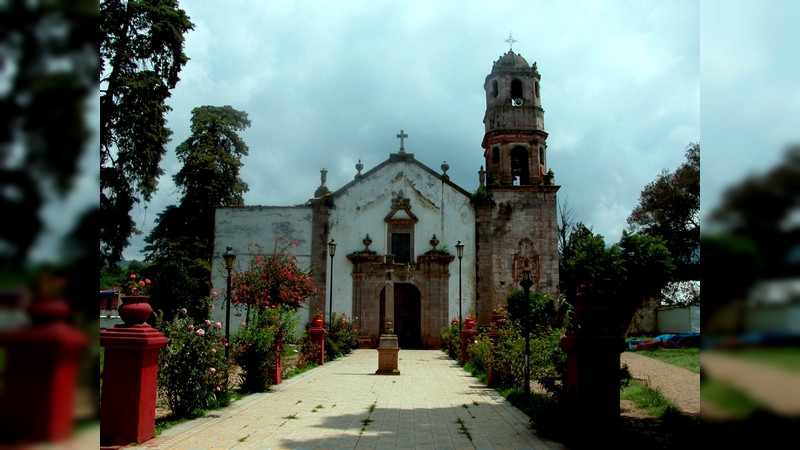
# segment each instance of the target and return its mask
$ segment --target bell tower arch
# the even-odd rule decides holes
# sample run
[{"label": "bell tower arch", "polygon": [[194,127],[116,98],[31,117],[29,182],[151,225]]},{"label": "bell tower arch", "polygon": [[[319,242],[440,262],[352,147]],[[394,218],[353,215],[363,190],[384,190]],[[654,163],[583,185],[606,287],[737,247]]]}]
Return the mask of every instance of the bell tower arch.
[{"label": "bell tower arch", "polygon": [[520,186],[529,185],[548,184],[546,157],[546,144],[547,134],[544,128],[544,111],[541,105],[540,90],[541,77],[535,63],[531,67],[521,55],[510,50],[494,62],[491,73],[485,78],[484,89],[486,93],[486,110],[484,118],[485,134],[482,143],[489,185]]}]

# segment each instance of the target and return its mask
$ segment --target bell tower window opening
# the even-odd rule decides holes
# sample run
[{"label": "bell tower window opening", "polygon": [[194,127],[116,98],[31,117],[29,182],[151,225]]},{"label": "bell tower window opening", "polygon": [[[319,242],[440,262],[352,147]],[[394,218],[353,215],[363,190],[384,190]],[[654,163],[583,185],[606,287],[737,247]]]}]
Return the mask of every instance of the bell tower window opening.
[{"label": "bell tower window opening", "polygon": [[492,164],[499,164],[500,162],[500,150],[498,147],[494,147],[492,151]]},{"label": "bell tower window opening", "polygon": [[544,166],[546,163],[544,158],[545,156],[544,147],[539,147],[539,164]]},{"label": "bell tower window opening", "polygon": [[534,90],[536,98],[539,98],[539,83],[537,80],[534,85]]},{"label": "bell tower window opening", "polygon": [[521,146],[517,146],[512,149],[511,156],[511,163],[512,185],[530,185],[530,173],[527,149]]},{"label": "bell tower window opening", "polygon": [[523,96],[522,81],[518,79],[514,79],[511,83],[511,97],[512,99],[523,98]]},{"label": "bell tower window opening", "polygon": [[496,98],[498,95],[499,91],[498,86],[498,82],[497,80],[493,80],[492,83],[491,93],[493,98]]}]

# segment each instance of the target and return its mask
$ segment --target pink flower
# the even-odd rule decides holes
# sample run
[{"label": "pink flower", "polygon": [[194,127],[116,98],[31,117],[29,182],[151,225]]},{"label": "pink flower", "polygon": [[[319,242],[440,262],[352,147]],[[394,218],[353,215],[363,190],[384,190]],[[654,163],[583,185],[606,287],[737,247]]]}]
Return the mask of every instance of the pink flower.
[{"label": "pink flower", "polygon": [[129,278],[131,279],[135,279],[136,277],[136,275],[134,274],[130,274]]},{"label": "pink flower", "polygon": [[221,387],[219,386],[218,386],[215,388],[217,392],[221,391]]},{"label": "pink flower", "polygon": [[216,328],[220,329],[221,327],[221,322],[216,322],[215,327],[216,325]]},{"label": "pink flower", "polygon": [[218,297],[219,294],[216,291],[212,291],[212,296],[217,297]]},{"label": "pink flower", "polygon": [[194,330],[194,326],[190,324],[188,327],[188,329],[189,331],[193,331]]},{"label": "pink flower", "polygon": [[146,279],[144,280],[145,284],[151,284],[151,280],[150,279]]},{"label": "pink flower", "polygon": [[187,309],[185,308],[183,308],[179,311],[183,314],[187,314]]},{"label": "pink flower", "polygon": [[215,354],[216,353],[216,349],[212,348],[211,351],[212,354]]},{"label": "pink flower", "polygon": [[210,370],[212,374],[215,373],[216,373],[216,369],[212,367],[211,369],[210,367]]},{"label": "pink flower", "polygon": [[205,322],[206,325],[210,325],[211,324],[210,320],[206,319]]},{"label": "pink flower", "polygon": [[205,330],[204,330],[201,328],[199,328],[196,332],[197,335],[199,336],[203,336],[205,334]]}]

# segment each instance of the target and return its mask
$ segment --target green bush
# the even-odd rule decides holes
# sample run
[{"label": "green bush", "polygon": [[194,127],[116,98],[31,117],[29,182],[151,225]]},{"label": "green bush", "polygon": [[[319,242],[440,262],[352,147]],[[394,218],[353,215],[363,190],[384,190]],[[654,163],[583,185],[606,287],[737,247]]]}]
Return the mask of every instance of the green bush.
[{"label": "green bush", "polygon": [[274,366],[276,358],[281,357],[278,353],[276,347],[278,340],[290,336],[296,320],[296,314],[294,310],[277,307],[275,308],[256,308],[250,315],[250,322],[242,325],[231,335],[232,355],[235,362],[242,368],[241,379],[241,391],[246,392],[265,392],[273,381],[268,369]]},{"label": "green bush", "polygon": [[452,359],[456,361],[460,361],[460,339],[458,322],[454,321],[455,323],[451,322],[451,324],[443,328],[441,332],[441,347],[448,355]]},{"label": "green bush", "polygon": [[359,331],[353,320],[348,320],[347,315],[343,314],[339,315],[334,312],[331,317],[330,324],[323,324],[323,328],[326,330],[325,339],[325,352],[326,360],[331,360],[345,355],[359,346]]},{"label": "green bush", "polygon": [[207,321],[195,324],[191,318],[187,318],[185,309],[170,322],[158,322],[157,327],[168,339],[168,344],[160,350],[160,367],[158,377],[158,388],[165,397],[174,417],[190,417],[198,415],[204,410],[225,406],[230,403],[230,394],[226,380],[228,369],[224,356],[224,348],[223,337],[220,333],[221,324]]}]

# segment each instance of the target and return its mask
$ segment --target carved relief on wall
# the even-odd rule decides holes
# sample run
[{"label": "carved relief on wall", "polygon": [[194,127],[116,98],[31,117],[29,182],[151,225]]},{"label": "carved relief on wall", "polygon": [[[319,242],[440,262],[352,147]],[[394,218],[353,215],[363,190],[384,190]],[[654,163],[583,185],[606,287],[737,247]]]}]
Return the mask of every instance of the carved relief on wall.
[{"label": "carved relief on wall", "polygon": [[525,270],[530,270],[532,278],[535,283],[538,283],[539,279],[539,257],[535,252],[533,242],[526,238],[519,241],[517,252],[514,258],[513,266],[512,268],[514,280],[518,281],[522,279],[522,272]]}]

